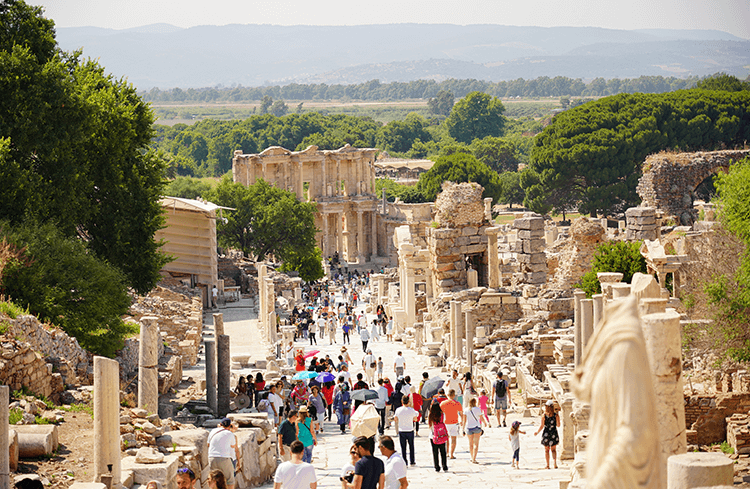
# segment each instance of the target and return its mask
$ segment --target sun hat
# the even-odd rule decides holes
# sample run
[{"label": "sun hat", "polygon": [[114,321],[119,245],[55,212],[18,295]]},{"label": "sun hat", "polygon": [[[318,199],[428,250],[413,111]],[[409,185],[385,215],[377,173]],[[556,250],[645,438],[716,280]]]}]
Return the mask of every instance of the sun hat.
[{"label": "sun hat", "polygon": [[521,425],[521,422],[519,421],[514,421],[512,424],[512,428],[514,429],[518,429]]},{"label": "sun hat", "polygon": [[231,419],[227,418],[223,418],[220,423],[220,425],[225,427],[230,426],[232,422]]},{"label": "sun hat", "polygon": [[554,401],[552,400],[548,400],[546,403],[547,406],[554,406]]},{"label": "sun hat", "polygon": [[308,411],[307,406],[302,405],[298,410],[298,413],[307,413]]}]

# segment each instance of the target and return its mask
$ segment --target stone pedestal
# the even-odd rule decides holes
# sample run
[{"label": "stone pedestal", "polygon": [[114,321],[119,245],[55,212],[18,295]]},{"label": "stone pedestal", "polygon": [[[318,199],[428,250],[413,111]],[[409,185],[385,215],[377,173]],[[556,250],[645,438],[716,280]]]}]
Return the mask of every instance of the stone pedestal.
[{"label": "stone pedestal", "polygon": [[8,447],[10,446],[9,437],[9,387],[3,384],[0,388],[0,447],[3,447],[0,450],[0,489],[11,489],[10,478],[10,453]]},{"label": "stone pedestal", "polygon": [[268,335],[267,339],[270,344],[275,344],[278,338],[276,323],[276,312],[270,312],[268,322],[269,326],[268,331]]},{"label": "stone pedestal", "polygon": [[214,335],[217,337],[224,334],[224,330],[223,313],[214,313],[213,316]]},{"label": "stone pedestal", "polygon": [[490,227],[485,230],[485,232],[488,237],[488,282],[489,288],[496,289],[501,288],[501,273],[499,268],[500,264],[498,248],[498,233],[502,229],[499,227]]},{"label": "stone pedestal", "polygon": [[450,356],[454,357],[458,357],[462,354],[460,348],[462,336],[459,336],[459,329],[460,331],[459,323],[461,320],[461,303],[457,301],[450,301],[450,333],[451,337],[450,350]]},{"label": "stone pedestal", "polygon": [[639,301],[639,312],[641,316],[656,313],[662,313],[666,312],[666,308],[668,301],[667,299],[657,298],[650,299],[643,299]]},{"label": "stone pedestal", "polygon": [[615,283],[611,285],[612,300],[627,298],[630,294],[631,288],[630,284],[624,283]]},{"label": "stone pedestal", "polygon": [[213,340],[204,341],[206,369],[206,398],[208,406],[214,415],[216,415],[218,410],[217,407],[217,357],[216,342]]},{"label": "stone pedestal", "polygon": [[467,284],[468,288],[474,288],[478,286],[478,272],[475,270],[471,268],[467,270]]},{"label": "stone pedestal", "polygon": [[577,288],[573,293],[574,297],[574,333],[575,355],[575,364],[578,365],[581,363],[583,356],[583,334],[582,327],[581,306],[581,302],[586,296],[585,292]]},{"label": "stone pedestal", "polygon": [[653,377],[660,441],[665,460],[672,455],[685,453],[687,446],[683,391],[681,337],[680,315],[673,310],[663,313],[648,314],[642,317],[642,324],[646,348]]},{"label": "stone pedestal", "polygon": [[142,317],[140,321],[141,325],[140,330],[139,355],[138,388],[138,407],[145,410],[150,413],[158,413],[158,349],[159,339],[158,318],[154,317]]},{"label": "stone pedestal", "polygon": [[217,338],[217,409],[219,417],[223,417],[229,412],[230,404],[230,371],[231,367],[230,350],[230,337],[227,335],[222,335]]},{"label": "stone pedestal", "polygon": [[[119,412],[120,404],[119,395],[120,391],[119,362],[104,357],[94,356],[93,366],[94,374],[94,444],[94,482],[101,482],[101,475],[112,475],[112,487],[119,487],[121,482],[120,426]],[[112,467],[111,473],[108,466]]]},{"label": "stone pedestal", "polygon": [[620,282],[623,278],[623,273],[617,272],[598,272],[597,275],[597,279],[599,280],[602,292],[606,299],[612,299],[611,284]]},{"label": "stone pedestal", "polygon": [[721,453],[694,452],[670,456],[668,460],[668,466],[667,489],[680,489],[721,486],[732,486],[734,477],[733,461]]}]

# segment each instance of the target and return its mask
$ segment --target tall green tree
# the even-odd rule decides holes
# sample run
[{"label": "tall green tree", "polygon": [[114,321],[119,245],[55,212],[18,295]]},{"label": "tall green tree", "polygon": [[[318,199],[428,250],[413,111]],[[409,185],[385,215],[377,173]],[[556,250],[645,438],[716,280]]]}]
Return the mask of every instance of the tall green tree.
[{"label": "tall green tree", "polygon": [[526,205],[539,213],[544,205],[578,207],[580,212],[593,215],[620,212],[639,202],[635,189],[641,174],[641,164],[647,155],[669,148],[692,149],[710,149],[724,145],[732,146],[750,139],[750,91],[736,92],[696,90],[686,90],[662,94],[622,94],[593,101],[558,114],[537,138],[533,149],[530,169],[536,177],[522,179],[522,185],[526,191]]},{"label": "tall green tree", "polygon": [[426,127],[430,124],[424,118],[415,113],[411,113],[402,121],[396,120],[388,123],[379,130],[376,137],[376,143],[379,148],[387,151],[400,152],[404,152],[409,151],[415,141],[418,140],[425,142],[431,140],[431,135],[427,132]]},{"label": "tall green tree", "polygon": [[518,151],[515,145],[512,141],[497,137],[489,136],[482,139],[475,139],[470,146],[475,157],[499,173],[506,172],[513,172],[517,171],[519,162],[518,155]]},{"label": "tall green tree", "polygon": [[475,139],[490,136],[501,136],[505,123],[505,117],[502,115],[505,109],[500,99],[481,92],[471,92],[455,104],[445,122],[449,135],[459,141],[467,144]]},{"label": "tall green tree", "polygon": [[315,204],[297,201],[295,194],[269,184],[261,179],[247,187],[239,183],[233,182],[230,175],[225,175],[219,184],[206,194],[207,199],[217,204],[236,209],[225,213],[227,223],[219,222],[216,227],[220,242],[223,246],[240,248],[246,255],[263,259],[271,256],[285,263],[288,269],[298,269],[294,267],[309,267],[309,258],[317,254],[315,237],[316,229],[314,220]]},{"label": "tall green tree", "polygon": [[4,0],[0,6],[0,137],[10,140],[5,164],[0,170],[0,214],[16,224],[30,217],[40,221],[53,221],[64,236],[81,236],[97,256],[122,270],[127,278],[127,283],[139,292],[147,292],[159,279],[158,271],[167,260],[154,240],[154,233],[164,222],[158,200],[163,186],[164,161],[147,148],[153,133],[153,115],[148,105],[139,98],[134,88],[123,79],[115,79],[94,61],[81,61],[79,54],[60,52],[54,39],[54,23],[43,17],[41,9],[29,6],[20,0]]},{"label": "tall green tree", "polygon": [[437,93],[435,97],[428,100],[428,106],[431,114],[447,116],[449,115],[454,104],[454,94],[450,91],[442,90]]},{"label": "tall green tree", "polygon": [[740,81],[737,77],[720,72],[696,82],[696,88],[706,90],[719,90],[737,92],[737,91],[750,90],[750,81]]},{"label": "tall green tree", "polygon": [[440,191],[445,180],[457,183],[468,182],[476,182],[484,187],[483,198],[492,197],[495,202],[500,201],[502,194],[502,185],[498,174],[483,163],[477,160],[473,155],[465,153],[455,153],[448,156],[440,156],[432,168],[421,175],[416,189],[422,194],[427,201],[434,201]]}]

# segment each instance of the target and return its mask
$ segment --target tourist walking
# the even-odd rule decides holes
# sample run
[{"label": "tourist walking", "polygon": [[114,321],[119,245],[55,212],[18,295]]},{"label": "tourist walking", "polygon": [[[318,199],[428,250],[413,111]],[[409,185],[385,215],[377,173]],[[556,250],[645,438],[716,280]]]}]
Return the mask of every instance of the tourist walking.
[{"label": "tourist walking", "polygon": [[444,472],[448,472],[447,459],[447,444],[449,437],[446,425],[443,421],[443,412],[438,404],[432,404],[429,409],[428,424],[430,431],[430,440],[432,451],[435,470],[438,472],[440,471],[440,462],[442,462],[442,467]]},{"label": "tourist walking", "polygon": [[382,359],[382,357],[378,357],[377,366],[377,371],[378,379],[382,379],[383,377],[384,367],[384,363]]},{"label": "tourist walking", "polygon": [[368,331],[366,327],[361,329],[360,330],[360,339],[362,343],[363,351],[363,352],[367,352],[367,347],[370,337],[369,331]]},{"label": "tourist walking", "polygon": [[[318,425],[317,430],[318,432],[322,431],[323,422],[325,417],[326,411],[326,403],[324,397],[321,393],[319,385],[314,385],[311,389],[311,394],[309,400],[309,404],[313,406],[315,410],[316,414],[315,419]],[[312,409],[310,413],[312,417]]]},{"label": "tourist walking", "polygon": [[231,460],[231,452],[237,449],[235,434],[229,430],[232,421],[228,418],[223,418],[218,427],[211,431],[208,438],[208,451],[209,465],[210,469],[218,469],[223,473],[226,479],[228,489],[234,489],[235,482],[234,473],[234,468]]},{"label": "tourist walking", "polygon": [[506,418],[508,406],[510,405],[511,399],[510,391],[508,382],[505,378],[504,380],[502,371],[497,371],[497,379],[493,385],[493,397],[495,400],[495,409],[498,425],[499,428],[501,425],[501,415],[502,417],[502,426],[506,426]]},{"label": "tourist walking", "polygon": [[279,424],[277,438],[279,451],[282,461],[287,461],[291,460],[291,443],[297,440],[297,428],[296,424],[297,420],[297,410],[290,410],[287,414],[287,418]]},{"label": "tourist walking", "polygon": [[406,360],[403,356],[401,351],[397,351],[397,356],[394,361],[394,371],[398,380],[401,377],[403,377],[405,369],[406,364]]},{"label": "tourist walking", "polygon": [[520,457],[520,439],[519,434],[525,434],[525,432],[520,430],[521,422],[519,421],[514,421],[512,424],[511,429],[509,433],[509,439],[511,443],[511,451],[513,452],[512,461],[512,466],[517,469],[519,469]]},{"label": "tourist walking", "polygon": [[339,385],[339,389],[334,398],[334,407],[337,417],[337,423],[339,426],[342,434],[345,433],[346,427],[348,425],[351,413],[351,397],[349,391],[349,385],[345,382],[341,382]]},{"label": "tourist walking", "polygon": [[336,325],[334,320],[330,318],[327,321],[328,330],[329,338],[329,345],[337,343],[336,342]]},{"label": "tourist walking", "polygon": [[397,409],[394,416],[397,430],[399,437],[402,455],[405,461],[407,458],[407,450],[409,453],[408,460],[413,467],[415,464],[414,439],[414,434],[415,422],[420,414],[410,406],[410,396],[402,396],[402,406]]},{"label": "tourist walking", "polygon": [[384,381],[381,377],[377,382],[379,386],[375,389],[378,394],[378,398],[374,402],[377,411],[380,416],[378,431],[380,435],[384,434],[385,427],[386,407],[388,400],[388,390],[384,385]]},{"label": "tourist walking", "polygon": [[546,469],[550,469],[550,450],[554,464],[554,468],[558,468],[556,460],[556,447],[559,442],[559,437],[557,427],[560,427],[560,419],[558,414],[555,410],[553,400],[548,400],[545,406],[545,411],[542,417],[539,429],[535,433],[535,437],[541,431],[543,431],[541,443],[545,448]]},{"label": "tourist walking", "polygon": [[350,339],[349,335],[351,330],[353,326],[353,321],[351,315],[347,315],[344,323],[342,327],[343,337],[342,344],[350,344]]},{"label": "tourist walking", "polygon": [[481,390],[481,395],[477,398],[479,407],[482,412],[482,416],[486,424],[486,426],[490,427],[490,421],[488,415],[488,401],[489,399],[486,394],[487,394],[485,390]]},{"label": "tourist walking", "polygon": [[388,318],[388,321],[386,329],[386,337],[387,341],[393,341],[394,327],[393,318],[392,316]]},{"label": "tourist walking", "polygon": [[380,334],[377,322],[377,320],[373,320],[371,330],[371,340],[379,342],[380,340]]},{"label": "tourist walking", "polygon": [[443,387],[445,388],[448,393],[451,390],[455,391],[456,397],[456,402],[462,403],[462,392],[461,383],[458,377],[458,371],[454,369],[450,377]]},{"label": "tourist walking", "polygon": [[379,440],[379,448],[382,455],[386,457],[385,468],[385,489],[405,489],[408,487],[407,474],[407,467],[405,462],[401,455],[395,451],[395,447],[393,439],[389,436],[381,436]]},{"label": "tourist walking", "polygon": [[347,489],[347,484],[353,484],[353,480],[355,473],[355,465],[360,459],[359,453],[356,446],[352,445],[349,450],[350,457],[351,463],[346,463],[342,469],[340,477],[341,485],[342,489]]},{"label": "tourist walking", "polygon": [[377,362],[376,358],[373,354],[371,349],[367,349],[366,354],[362,362],[362,366],[367,376],[367,381],[371,386],[375,385],[375,371],[377,366]]},{"label": "tourist walking", "polygon": [[304,449],[302,460],[307,463],[312,463],[313,449],[317,442],[315,431],[313,427],[313,420],[308,415],[308,410],[307,406],[303,406],[298,410],[297,431],[297,437],[299,441],[303,443]]},{"label": "tourist walking", "polygon": [[474,385],[471,372],[466,372],[464,376],[463,389],[464,394],[463,403],[464,408],[468,407],[471,400],[472,399],[476,398],[477,394]]},{"label": "tourist walking", "polygon": [[316,489],[317,485],[317,481],[314,468],[311,464],[303,462],[303,457],[305,449],[303,444],[299,441],[292,442],[291,451],[292,455],[290,461],[286,461],[280,464],[276,470],[274,478],[274,489],[291,488],[305,488]]},{"label": "tourist walking", "polygon": [[182,467],[177,469],[177,473],[175,479],[177,489],[194,489],[194,485],[196,478],[195,474],[190,468],[186,467]]},{"label": "tourist walking", "polygon": [[373,456],[372,452],[374,448],[374,438],[368,438],[361,436],[355,439],[354,443],[361,458],[355,465],[355,473],[353,483],[346,486],[350,489],[384,489],[385,479],[385,467],[383,462],[379,459]]},{"label": "tourist walking", "polygon": [[448,400],[441,402],[440,407],[443,413],[444,418],[443,418],[450,438],[449,455],[449,459],[455,459],[454,453],[456,448],[457,437],[459,433],[459,421],[463,418],[462,405],[455,400],[456,394],[455,390],[451,389],[448,393]]},{"label": "tourist walking", "polygon": [[463,432],[467,435],[469,443],[470,461],[475,464],[479,463],[476,461],[480,439],[483,431],[481,426],[483,422],[482,420],[481,411],[477,406],[476,398],[470,398],[469,405],[464,411],[463,422]]}]

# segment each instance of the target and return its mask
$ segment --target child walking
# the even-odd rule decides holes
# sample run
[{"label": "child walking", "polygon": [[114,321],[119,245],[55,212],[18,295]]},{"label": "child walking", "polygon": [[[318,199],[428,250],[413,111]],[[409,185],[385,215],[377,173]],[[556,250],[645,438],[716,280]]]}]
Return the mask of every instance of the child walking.
[{"label": "child walking", "polygon": [[377,366],[377,378],[382,380],[383,376],[384,362],[383,363],[382,357],[378,357]]},{"label": "child walking", "polygon": [[488,398],[486,394],[486,390],[481,390],[481,394],[478,399],[481,412],[482,413],[482,417],[485,421],[487,426],[491,426],[488,416],[488,405],[487,407]]},{"label": "child walking", "polygon": [[513,452],[512,466],[517,469],[521,468],[519,465],[520,455],[520,441],[519,434],[525,434],[525,432],[520,430],[521,422],[519,421],[514,421],[512,424],[511,429],[509,433],[509,439],[511,443],[511,449]]}]

